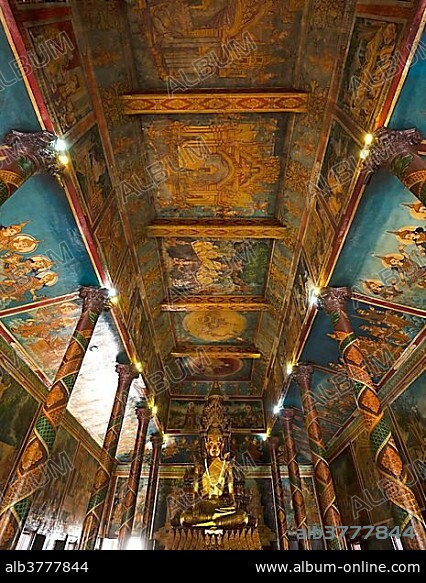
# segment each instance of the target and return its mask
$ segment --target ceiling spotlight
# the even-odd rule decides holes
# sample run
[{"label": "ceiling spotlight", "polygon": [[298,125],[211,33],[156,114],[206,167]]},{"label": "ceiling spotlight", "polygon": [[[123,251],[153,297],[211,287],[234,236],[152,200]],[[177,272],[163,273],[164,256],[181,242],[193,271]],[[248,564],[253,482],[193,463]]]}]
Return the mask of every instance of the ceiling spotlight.
[{"label": "ceiling spotlight", "polygon": [[360,151],[360,158],[363,160],[367,159],[370,154],[370,151],[366,148],[365,148]]},{"label": "ceiling spotlight", "polygon": [[263,441],[267,441],[268,437],[268,433],[263,433],[265,434],[261,434],[261,437]]},{"label": "ceiling spotlight", "polygon": [[364,142],[366,146],[367,146],[371,145],[374,139],[374,135],[370,133],[367,133],[365,136]]},{"label": "ceiling spotlight", "polygon": [[55,143],[54,145],[56,152],[65,152],[67,149],[67,145],[65,141],[63,139],[59,138],[58,138]]},{"label": "ceiling spotlight", "polygon": [[274,415],[278,415],[278,414],[280,411],[281,410],[281,406],[279,405],[275,405],[273,409],[273,411]]},{"label": "ceiling spotlight", "polygon": [[143,369],[142,364],[140,361],[138,361],[134,363],[134,366],[138,372],[142,372]]},{"label": "ceiling spotlight", "polygon": [[320,292],[320,288],[318,287],[313,287],[310,291],[309,293],[308,300],[310,306],[317,306],[318,304],[318,299]]},{"label": "ceiling spotlight", "polygon": [[64,166],[67,166],[69,163],[69,157],[65,154],[59,154],[58,157],[59,162]]},{"label": "ceiling spotlight", "polygon": [[155,404],[152,408],[152,412],[153,416],[156,416],[158,412],[158,408]]},{"label": "ceiling spotlight", "polygon": [[286,367],[286,369],[287,375],[291,375],[293,371],[293,365],[292,363],[288,363]]}]

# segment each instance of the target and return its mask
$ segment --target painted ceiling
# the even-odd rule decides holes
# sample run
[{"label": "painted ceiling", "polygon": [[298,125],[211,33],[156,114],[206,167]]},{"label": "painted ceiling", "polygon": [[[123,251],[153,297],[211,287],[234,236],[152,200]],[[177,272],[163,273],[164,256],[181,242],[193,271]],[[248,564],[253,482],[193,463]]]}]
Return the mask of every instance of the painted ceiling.
[{"label": "painted ceiling", "polygon": [[[415,3],[390,1],[379,6],[339,0],[212,0],[146,1],[90,0],[73,9],[73,2],[12,2],[15,39],[0,38],[2,80],[11,78],[12,49],[33,58],[33,75],[2,84],[0,132],[3,136],[9,129],[36,130],[46,123],[69,143],[70,163],[63,186],[46,176],[35,177],[0,209],[0,224],[19,228],[20,247],[5,239],[0,250],[0,323],[2,332],[49,387],[79,314],[78,286],[106,284],[118,290],[118,305],[99,323],[70,405],[71,412],[101,443],[115,389],[114,361],[123,356],[142,365],[143,379],[134,384],[119,452],[129,452],[137,424],[131,408],[144,396],[156,404],[164,429],[190,435],[194,413],[216,378],[221,384],[241,431],[262,433],[273,426],[273,407],[282,401],[300,411],[294,424],[302,462],[310,461],[298,394],[285,369],[299,358],[314,362],[321,422],[328,444],[350,423],[354,409],[327,319],[321,312],[316,318],[308,297],[315,285],[352,285],[358,299],[349,309],[377,384],[386,381],[393,365],[403,360],[421,336],[424,323],[424,248],[409,241],[405,232],[423,225],[425,217],[413,196],[385,171],[377,172],[363,192],[358,181],[365,134],[387,119],[394,128],[416,127],[426,135],[421,77],[425,66],[424,57],[411,54],[404,48],[419,40],[409,22],[420,18]],[[255,106],[270,91],[284,88],[309,94],[305,113],[230,112],[183,113],[187,96],[197,91],[220,107],[219,94],[256,92]],[[179,111],[160,114],[126,115],[121,97],[145,91],[172,96]],[[23,273],[21,289],[8,289],[8,273]],[[255,226],[256,236],[236,234],[241,224]],[[412,62],[403,87],[401,75],[406,61]],[[405,267],[416,264],[415,279]],[[213,229],[229,229],[219,237]]]}]

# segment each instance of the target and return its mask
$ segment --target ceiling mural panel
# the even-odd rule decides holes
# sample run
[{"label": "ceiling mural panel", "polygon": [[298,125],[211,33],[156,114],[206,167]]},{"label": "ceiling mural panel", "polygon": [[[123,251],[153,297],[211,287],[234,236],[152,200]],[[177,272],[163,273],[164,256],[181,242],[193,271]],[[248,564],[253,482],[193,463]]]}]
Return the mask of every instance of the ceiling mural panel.
[{"label": "ceiling mural panel", "polygon": [[1,318],[1,322],[21,346],[30,358],[30,362],[43,372],[49,381],[53,381],[81,313],[81,300],[67,300],[63,302],[23,312],[7,317]]},{"label": "ceiling mural panel", "polygon": [[9,199],[1,206],[0,253],[0,309],[15,307],[48,298],[52,298],[74,292],[82,285],[97,285],[97,280],[64,192],[56,180],[46,175],[36,175],[29,180]]},{"label": "ceiling mural panel", "polygon": [[254,115],[236,114],[232,116],[203,115],[191,116],[190,123],[184,116],[162,119],[144,120],[143,127],[149,155],[148,168],[152,178],[152,187],[156,187],[156,209],[159,217],[179,217],[183,218],[200,217],[273,217],[280,182],[281,160],[275,153],[282,150],[282,141],[288,116]]},{"label": "ceiling mural panel", "polygon": [[298,43],[299,44],[301,19],[304,2],[297,0],[283,0],[278,3],[271,0],[220,0],[213,2],[209,0],[183,0],[154,3],[143,0],[129,9],[129,17],[132,27],[132,41],[138,75],[139,86],[148,89],[175,89],[185,90],[192,87],[211,88],[238,87],[242,88],[287,86],[292,84]]},{"label": "ceiling mural panel", "polygon": [[180,358],[178,361],[178,370],[172,373],[174,382],[180,382],[181,380],[196,381],[213,381],[216,379],[225,382],[250,380],[253,360],[234,357],[213,358],[209,356],[200,345],[197,357]]},{"label": "ceiling mural panel", "polygon": [[172,317],[174,327],[178,343],[195,342],[201,344],[208,344],[218,342],[222,343],[237,344],[242,342],[247,343],[253,339],[258,325],[259,315],[252,312],[240,312],[229,309],[202,311],[191,312],[186,314],[178,313],[174,313]]},{"label": "ceiling mural panel", "polygon": [[271,247],[271,240],[217,241],[182,239],[167,239],[162,242],[162,256],[168,281],[169,293],[172,298],[188,294],[199,294],[220,295],[226,293],[231,293],[235,295],[259,295],[263,294]]},{"label": "ceiling mural panel", "polygon": [[[185,395],[190,396],[207,396],[212,387],[212,382],[206,381],[196,381],[186,380],[171,387],[172,395],[181,396]],[[261,392],[257,391],[250,381],[226,381],[220,380],[220,386],[225,395],[242,396],[261,396]],[[241,362],[247,363],[251,368],[251,361],[247,360]]]},{"label": "ceiling mural panel", "polygon": [[392,57],[399,46],[403,29],[403,24],[370,18],[358,17],[355,22],[345,68],[343,75],[338,103],[346,111],[366,130],[370,129],[373,123],[394,74],[395,61]]}]

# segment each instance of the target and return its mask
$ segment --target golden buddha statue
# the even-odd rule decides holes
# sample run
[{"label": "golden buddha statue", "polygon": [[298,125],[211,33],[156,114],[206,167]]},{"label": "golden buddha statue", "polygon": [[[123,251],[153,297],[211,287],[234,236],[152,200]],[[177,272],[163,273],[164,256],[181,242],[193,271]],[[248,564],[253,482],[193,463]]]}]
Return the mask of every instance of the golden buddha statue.
[{"label": "golden buddha statue", "polygon": [[251,523],[252,527],[257,522],[251,518],[242,506],[243,497],[235,493],[234,486],[234,473],[229,453],[225,452],[229,444],[230,430],[223,402],[224,398],[217,383],[215,383],[204,408],[201,423],[201,434],[203,438],[203,463],[198,463],[187,475],[186,483],[190,486],[192,481],[192,506],[174,518],[174,523],[187,528],[202,527],[212,529],[218,528],[225,529],[241,528]]}]

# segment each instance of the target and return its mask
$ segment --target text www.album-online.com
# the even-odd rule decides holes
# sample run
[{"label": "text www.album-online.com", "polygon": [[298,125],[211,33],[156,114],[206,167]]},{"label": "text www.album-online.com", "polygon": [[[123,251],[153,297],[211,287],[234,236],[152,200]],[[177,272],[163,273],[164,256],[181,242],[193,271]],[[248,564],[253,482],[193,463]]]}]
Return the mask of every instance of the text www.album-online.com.
[{"label": "text www.album-online.com", "polygon": [[381,563],[371,563],[364,561],[357,563],[346,563],[343,565],[338,565],[331,563],[315,563],[308,561],[303,561],[299,563],[290,564],[286,563],[259,563],[255,564],[255,569],[257,573],[337,573],[339,572],[352,573],[421,573],[420,564],[412,563],[414,564],[396,563],[389,565]]}]

